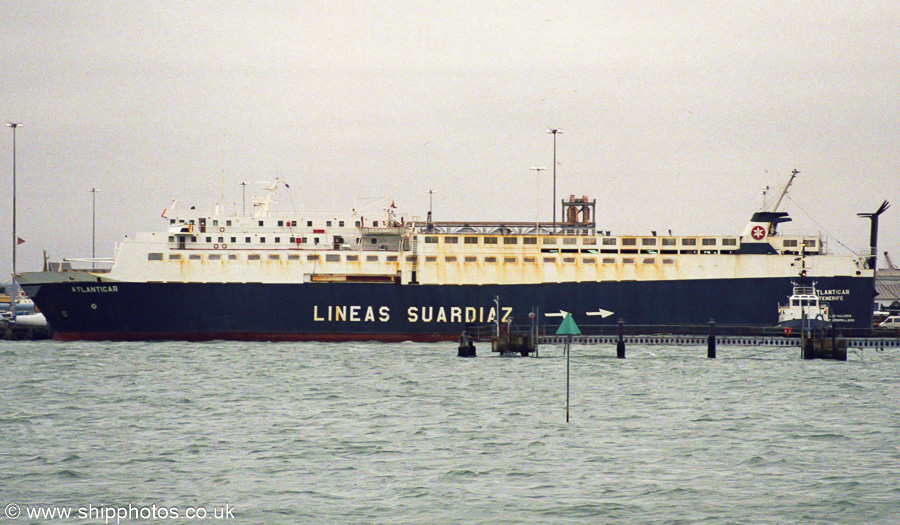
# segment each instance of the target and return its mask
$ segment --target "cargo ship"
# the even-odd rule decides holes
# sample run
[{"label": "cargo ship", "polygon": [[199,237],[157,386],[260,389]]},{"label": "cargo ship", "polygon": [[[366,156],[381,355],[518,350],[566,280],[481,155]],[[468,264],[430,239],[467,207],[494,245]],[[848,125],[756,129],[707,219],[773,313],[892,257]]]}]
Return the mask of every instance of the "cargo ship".
[{"label": "cargo ship", "polygon": [[[278,180],[265,186],[265,197],[255,204],[253,214],[175,209],[162,213],[165,226],[154,232],[139,233],[117,244],[110,270],[73,269],[58,263],[42,272],[21,273],[17,278],[61,340],[114,340],[429,341],[456,340],[470,325],[527,323],[530,313],[547,323],[562,312],[570,313],[579,325],[615,324],[618,320],[641,325],[731,324],[776,327],[779,321],[779,307],[790,295],[799,276],[816,281],[820,301],[828,305],[831,322],[846,329],[871,329],[878,216],[888,204],[874,214],[860,214],[872,219],[871,250],[861,255],[832,255],[819,235],[786,235],[778,227],[792,219],[776,205],[755,213],[740,235],[617,234],[597,229],[594,199],[571,196],[560,201],[563,220],[557,223],[438,221],[404,216],[392,202],[370,214],[355,209],[343,216],[274,212],[271,205],[285,182]],[[796,175],[795,171],[781,193],[780,201]]]}]

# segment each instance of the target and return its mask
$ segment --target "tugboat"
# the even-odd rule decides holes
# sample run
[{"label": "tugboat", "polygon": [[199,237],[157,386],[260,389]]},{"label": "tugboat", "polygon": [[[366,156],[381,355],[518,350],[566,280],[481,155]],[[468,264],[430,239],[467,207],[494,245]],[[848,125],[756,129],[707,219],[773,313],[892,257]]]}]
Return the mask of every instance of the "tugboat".
[{"label": "tugboat", "polygon": [[816,283],[800,282],[794,282],[792,293],[786,305],[779,305],[779,319],[778,326],[785,328],[787,333],[796,329],[810,330],[827,328],[831,326],[831,316],[828,304],[820,300],[816,287]]}]

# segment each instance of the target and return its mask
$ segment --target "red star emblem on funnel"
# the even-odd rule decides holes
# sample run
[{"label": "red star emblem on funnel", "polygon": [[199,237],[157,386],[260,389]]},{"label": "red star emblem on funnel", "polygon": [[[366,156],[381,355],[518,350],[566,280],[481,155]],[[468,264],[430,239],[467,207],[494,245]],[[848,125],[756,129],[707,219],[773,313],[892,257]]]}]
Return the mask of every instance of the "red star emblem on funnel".
[{"label": "red star emblem on funnel", "polygon": [[751,235],[755,240],[759,240],[763,239],[766,235],[765,229],[761,226],[755,226],[751,231]]}]

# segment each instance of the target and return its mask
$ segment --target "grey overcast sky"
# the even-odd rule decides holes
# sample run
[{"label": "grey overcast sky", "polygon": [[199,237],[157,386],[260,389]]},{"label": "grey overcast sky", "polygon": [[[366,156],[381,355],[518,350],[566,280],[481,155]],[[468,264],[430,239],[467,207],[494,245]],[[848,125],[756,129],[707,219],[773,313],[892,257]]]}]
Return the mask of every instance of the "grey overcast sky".
[{"label": "grey overcast sky", "polygon": [[[740,234],[750,214],[761,206],[761,186],[782,187],[792,169],[801,171],[783,208],[795,218],[784,230],[828,234],[832,251],[846,253],[866,247],[869,224],[854,214],[875,210],[884,198],[895,203],[882,220],[880,246],[900,259],[900,97],[900,4],[896,0],[863,2],[695,1],[429,1],[167,2],[9,0],[0,4],[0,119],[17,121],[18,195],[19,271],[38,269],[45,248],[53,259],[91,255],[91,187],[97,187],[97,256],[112,256],[115,241],[136,231],[162,229],[161,211],[176,197],[183,206],[212,207],[220,196],[240,210],[240,183],[283,178],[291,184],[291,196],[281,202],[302,211],[347,211],[355,198],[391,197],[406,214],[424,216],[432,188],[436,220],[549,219],[552,212],[550,171],[538,174],[529,167],[552,166],[551,126],[565,130],[558,140],[558,195],[585,194],[598,201],[599,228],[617,233]],[[11,232],[12,132],[3,127],[0,170],[0,229]],[[0,266],[10,268],[11,235],[2,235]]]}]

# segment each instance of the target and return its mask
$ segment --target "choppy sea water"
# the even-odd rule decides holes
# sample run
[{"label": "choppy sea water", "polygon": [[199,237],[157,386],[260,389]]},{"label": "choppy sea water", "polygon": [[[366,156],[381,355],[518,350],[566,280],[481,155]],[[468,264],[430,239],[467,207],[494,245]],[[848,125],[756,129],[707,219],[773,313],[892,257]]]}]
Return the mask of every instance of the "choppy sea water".
[{"label": "choppy sea water", "polygon": [[[544,348],[540,358],[500,358],[481,347],[477,359],[459,359],[454,344],[138,343],[7,342],[0,346],[0,502],[6,508],[1,523],[197,523],[184,515],[188,508],[205,510],[208,522],[259,523],[900,523],[900,354],[897,350],[852,352],[849,362],[801,361],[797,349],[719,347],[716,360],[708,360],[702,347],[629,347],[627,360],[614,359],[614,347],[573,347],[570,364],[571,422],[565,423],[566,359],[559,348]],[[70,509],[72,519],[26,517],[37,508]]]}]

